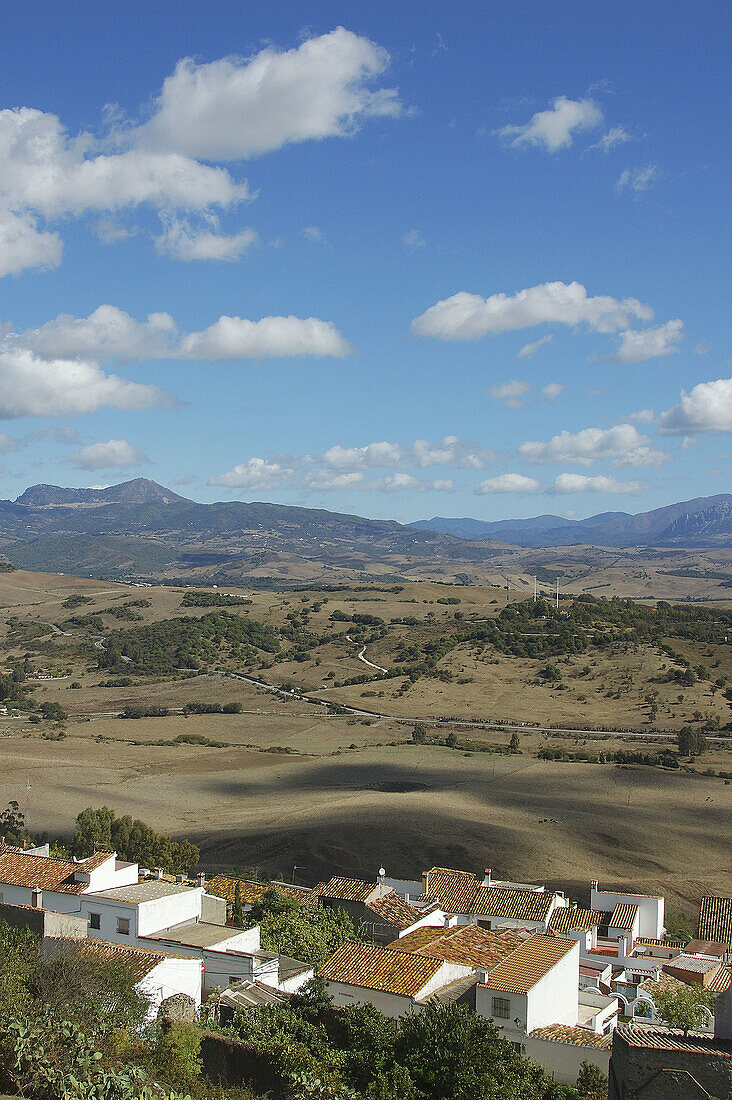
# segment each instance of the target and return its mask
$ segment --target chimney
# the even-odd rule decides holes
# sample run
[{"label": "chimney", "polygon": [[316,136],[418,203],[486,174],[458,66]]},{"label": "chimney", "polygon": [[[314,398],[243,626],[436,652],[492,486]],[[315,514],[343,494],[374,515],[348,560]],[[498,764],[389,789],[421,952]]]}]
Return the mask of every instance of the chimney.
[{"label": "chimney", "polygon": [[28,840],[24,837],[21,841],[21,847],[24,852],[27,849],[28,845]]},{"label": "chimney", "polygon": [[598,880],[592,880],[590,883],[591,890],[593,890],[597,891],[599,888],[599,884]]},{"label": "chimney", "polygon": [[627,957],[627,951],[628,943],[627,938],[624,934],[618,937],[618,957],[623,958]]},{"label": "chimney", "polygon": [[199,887],[204,887],[206,882],[206,877],[205,872],[201,872],[197,874],[197,880]]},{"label": "chimney", "polygon": [[155,867],[154,870],[154,876],[156,880],[162,880],[163,876],[163,869],[160,867]]},{"label": "chimney", "polygon": [[34,908],[41,909],[43,908],[43,897],[42,890],[38,888],[33,888],[31,895],[31,903]]},{"label": "chimney", "polygon": [[0,847],[5,847],[6,843],[6,838],[4,835],[0,835]]},{"label": "chimney", "polygon": [[482,885],[486,887],[492,887],[492,868],[485,868],[484,877]]}]

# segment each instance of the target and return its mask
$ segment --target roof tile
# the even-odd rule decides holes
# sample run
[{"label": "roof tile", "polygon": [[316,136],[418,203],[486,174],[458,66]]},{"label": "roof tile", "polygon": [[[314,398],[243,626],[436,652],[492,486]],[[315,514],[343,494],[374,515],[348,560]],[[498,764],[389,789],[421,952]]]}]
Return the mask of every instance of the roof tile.
[{"label": "roof tile", "polygon": [[720,942],[732,947],[732,898],[713,896],[706,896],[701,899],[698,937],[699,939]]},{"label": "roof tile", "polygon": [[376,945],[347,941],[319,971],[319,976],[327,980],[414,998],[435,975],[443,964],[441,960],[427,958],[407,952],[395,951]]},{"label": "roof tile", "polygon": [[502,961],[489,973],[485,984],[487,988],[501,992],[526,993],[551,971],[568,953],[576,948],[576,941],[553,935],[535,934]]}]

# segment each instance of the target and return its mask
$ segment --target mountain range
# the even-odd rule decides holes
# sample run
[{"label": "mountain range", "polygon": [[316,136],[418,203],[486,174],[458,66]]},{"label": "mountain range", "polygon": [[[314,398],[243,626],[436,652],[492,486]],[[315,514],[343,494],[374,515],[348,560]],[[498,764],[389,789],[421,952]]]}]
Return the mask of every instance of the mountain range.
[{"label": "mountain range", "polygon": [[31,486],[14,501],[0,500],[0,552],[15,565],[37,570],[88,574],[114,579],[164,579],[186,583],[269,583],[319,580],[335,583],[352,578],[391,580],[414,574],[470,579],[513,549],[575,546],[610,547],[732,548],[732,494],[701,498],[636,515],[616,511],[574,521],[548,514],[525,520],[431,519],[407,525],[324,510],[255,502],[198,503],[150,480],[140,478],[105,488],[83,489],[46,485]]}]

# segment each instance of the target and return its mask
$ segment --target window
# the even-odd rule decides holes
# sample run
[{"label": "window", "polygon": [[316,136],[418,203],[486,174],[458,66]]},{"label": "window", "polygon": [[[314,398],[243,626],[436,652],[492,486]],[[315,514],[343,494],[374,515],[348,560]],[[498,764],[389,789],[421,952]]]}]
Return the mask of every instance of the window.
[{"label": "window", "polygon": [[501,1019],[510,1019],[511,1002],[510,999],[501,997],[494,997],[492,1000],[492,1016]]},{"label": "window", "polygon": [[130,922],[129,918],[117,917],[117,933],[123,935],[130,935]]},{"label": "window", "polygon": [[92,929],[99,930],[101,927],[101,913],[89,913],[89,927]]}]

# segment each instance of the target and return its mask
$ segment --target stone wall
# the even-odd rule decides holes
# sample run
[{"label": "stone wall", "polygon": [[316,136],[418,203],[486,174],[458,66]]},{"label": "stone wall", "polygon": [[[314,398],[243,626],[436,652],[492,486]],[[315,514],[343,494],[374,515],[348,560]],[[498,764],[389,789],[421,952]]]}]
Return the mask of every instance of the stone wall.
[{"label": "stone wall", "polygon": [[672,1046],[673,1033],[662,1047],[651,1045],[653,1041],[649,1033],[648,1045],[640,1045],[637,1041],[629,1042],[622,1029],[615,1029],[609,1075],[609,1100],[729,1100],[732,1095],[732,1046],[709,1039],[695,1039],[683,1040],[680,1034],[675,1036],[679,1042],[677,1049]]}]

